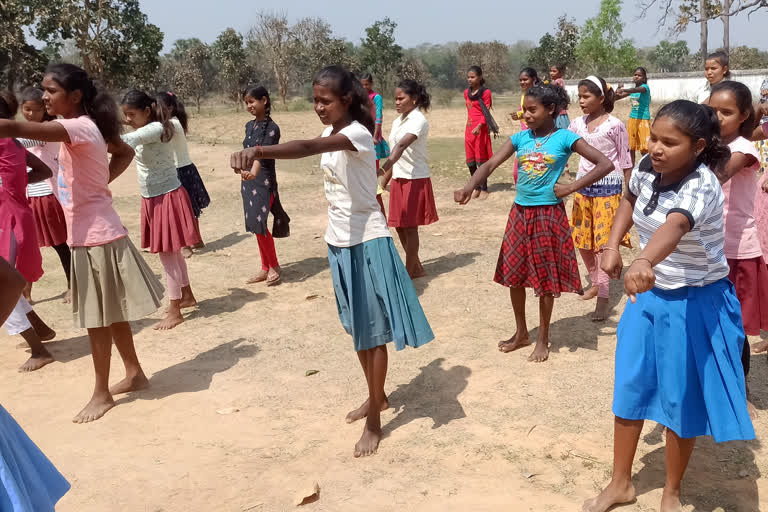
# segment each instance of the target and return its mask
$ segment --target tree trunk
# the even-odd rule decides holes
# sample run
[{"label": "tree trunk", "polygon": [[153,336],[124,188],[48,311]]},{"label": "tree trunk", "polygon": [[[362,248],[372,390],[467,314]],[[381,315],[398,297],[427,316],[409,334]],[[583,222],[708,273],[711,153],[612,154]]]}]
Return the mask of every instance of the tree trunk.
[{"label": "tree trunk", "polygon": [[703,66],[706,62],[706,58],[708,53],[708,29],[707,20],[705,14],[707,11],[707,0],[699,0],[699,6],[700,14],[702,18],[701,25],[700,46],[700,50]]},{"label": "tree trunk", "polygon": [[[723,24],[723,48],[726,54],[729,54],[730,46],[730,16],[725,15],[721,17]],[[723,8],[723,13],[728,14],[730,10],[731,6],[732,0],[723,0],[722,4]]]}]

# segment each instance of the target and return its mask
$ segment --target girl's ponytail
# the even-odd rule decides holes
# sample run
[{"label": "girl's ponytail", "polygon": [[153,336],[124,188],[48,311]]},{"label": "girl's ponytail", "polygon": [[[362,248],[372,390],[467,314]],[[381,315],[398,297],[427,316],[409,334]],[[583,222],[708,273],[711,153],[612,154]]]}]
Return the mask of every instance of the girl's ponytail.
[{"label": "girl's ponytail", "polygon": [[150,120],[161,123],[163,130],[161,137],[161,142],[168,142],[174,137],[174,128],[171,121],[172,117],[168,108],[161,102],[150,96],[143,91],[137,90],[130,90],[124,97],[121,104],[129,106],[138,110],[150,109]]},{"label": "girl's ponytail", "polygon": [[422,83],[409,79],[401,81],[397,87],[414,100],[418,108],[425,112],[428,111],[431,105],[431,97]]},{"label": "girl's ponytail", "polygon": [[50,65],[46,71],[46,76],[49,76],[68,92],[80,91],[82,95],[81,105],[84,111],[95,123],[106,142],[118,142],[121,132],[121,127],[117,105],[112,97],[105,91],[95,85],[84,69],[72,64],[64,63]]},{"label": "girl's ponytail", "polygon": [[340,66],[333,66],[324,68],[318,72],[313,81],[313,85],[322,85],[330,88],[336,96],[349,99],[348,114],[351,119],[358,122],[367,128],[372,135],[374,133],[375,125],[371,110],[369,97],[361,83],[351,72]]},{"label": "girl's ponytail", "polygon": [[698,159],[714,171],[725,165],[728,161],[731,155],[730,149],[722,140],[720,134],[720,122],[716,111],[707,105],[699,104],[698,107],[703,111],[710,126],[711,135],[707,139],[707,144]]},{"label": "girl's ponytail", "polygon": [[183,103],[171,92],[162,91],[158,93],[156,99],[167,108],[171,117],[176,117],[183,128],[185,135],[188,131],[188,117]]}]

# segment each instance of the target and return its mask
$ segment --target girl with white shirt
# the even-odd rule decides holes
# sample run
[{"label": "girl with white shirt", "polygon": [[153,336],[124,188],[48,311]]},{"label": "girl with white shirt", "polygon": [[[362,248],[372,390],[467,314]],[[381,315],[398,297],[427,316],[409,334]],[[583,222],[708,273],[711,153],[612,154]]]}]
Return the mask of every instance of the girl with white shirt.
[{"label": "girl with white shirt", "polygon": [[181,253],[182,248],[192,247],[201,242],[198,225],[188,194],[179,181],[174,158],[174,147],[170,142],[174,136],[174,126],[167,110],[154,99],[142,91],[132,90],[122,99],[122,108],[127,124],[136,130],[122,136],[123,140],[134,149],[137,166],[139,186],[142,197],[141,214],[142,248],[149,248],[151,253],[158,253],[166,273],[168,292],[170,303],[166,318],[155,326],[156,331],[172,329],[184,321],[180,309],[193,307],[197,304],[190,285],[185,259]]},{"label": "girl with white shirt", "polygon": [[389,407],[384,388],[388,363],[387,343],[394,341],[396,350],[402,350],[405,346],[418,347],[431,341],[434,337],[417,297],[414,287],[394,246],[384,217],[377,202],[376,156],[372,134],[374,126],[367,95],[359,81],[348,71],[336,65],[320,70],[313,82],[314,108],[323,124],[327,126],[321,137],[269,146],[254,146],[232,154],[230,166],[246,180],[254,179],[259,172],[263,159],[293,159],[322,154],[321,165],[324,175],[329,221],[325,237],[340,320],[347,333],[351,335],[367,382],[368,398],[361,406],[347,414],[347,424],[366,417],[363,435],[354,448],[354,457],[373,455],[377,450],[381,436],[380,412]]},{"label": "girl with white shirt", "polygon": [[406,254],[406,268],[411,278],[423,277],[425,273],[419,258],[419,226],[433,224],[438,219],[428,163],[427,140],[429,125],[423,113],[430,108],[430,96],[423,85],[413,80],[403,80],[395,90],[395,105],[400,116],[393,121],[390,138],[391,155],[382,167],[385,172],[383,179],[383,188],[393,178],[390,195],[390,210],[388,224],[396,229]]}]

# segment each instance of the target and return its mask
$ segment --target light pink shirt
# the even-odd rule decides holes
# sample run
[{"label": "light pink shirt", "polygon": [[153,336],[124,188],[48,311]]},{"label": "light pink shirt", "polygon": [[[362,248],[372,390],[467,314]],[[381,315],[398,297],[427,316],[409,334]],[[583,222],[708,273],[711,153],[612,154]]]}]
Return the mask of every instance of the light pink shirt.
[{"label": "light pink shirt", "polygon": [[725,199],[723,214],[724,220],[725,242],[724,249],[726,257],[730,259],[751,259],[762,255],[762,251],[754,215],[756,189],[758,185],[757,172],[760,167],[760,157],[755,145],[743,137],[739,137],[728,145],[732,153],[740,153],[753,156],[756,160],[753,164],[741,170],[722,186]]},{"label": "light pink shirt", "polygon": [[113,206],[111,193],[108,186],[109,178],[109,165],[107,145],[94,122],[87,115],[72,119],[60,119],[53,121],[61,124],[68,133],[71,143],[62,143],[59,158],[58,189],[58,197],[65,215],[68,231],[67,244],[72,247],[85,246],[99,246],[127,236],[127,232]]}]

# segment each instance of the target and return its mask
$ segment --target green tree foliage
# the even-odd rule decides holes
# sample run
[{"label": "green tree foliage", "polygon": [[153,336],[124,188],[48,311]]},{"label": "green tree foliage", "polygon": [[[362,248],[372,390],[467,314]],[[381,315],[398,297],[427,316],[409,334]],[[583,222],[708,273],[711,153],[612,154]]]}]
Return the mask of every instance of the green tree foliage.
[{"label": "green tree foliage", "polygon": [[198,112],[200,111],[201,100],[213,90],[212,86],[215,82],[217,73],[212,61],[213,52],[209,46],[199,41],[180,40],[175,43],[173,49],[164,60],[161,72],[163,76],[162,85],[168,87],[185,102],[194,101]]},{"label": "green tree foliage", "polygon": [[389,18],[385,18],[376,22],[365,30],[366,36],[362,41],[358,56],[361,69],[380,77],[384,76],[395,70],[400,64],[403,57],[403,48],[396,44],[394,34],[397,24]]},{"label": "green tree foliage", "polygon": [[218,81],[222,89],[232,101],[236,102],[238,106],[242,104],[242,94],[252,77],[252,70],[247,63],[246,53],[242,35],[233,29],[229,28],[220,34],[211,47],[211,52],[217,72]]},{"label": "green tree foliage", "polygon": [[332,28],[328,22],[320,18],[303,18],[291,27],[291,43],[290,50],[291,60],[295,68],[295,74],[294,79],[298,87],[309,84],[317,71],[329,65],[339,65],[349,68],[354,68],[357,64],[345,40],[333,37]]},{"label": "green tree foliage", "polygon": [[663,40],[652,50],[648,56],[649,61],[653,64],[655,71],[662,72],[677,72],[687,70],[691,57],[686,41],[677,41],[673,43],[666,40]]},{"label": "green tree foliage", "polygon": [[581,38],[576,49],[576,53],[581,74],[591,73],[606,76],[617,74],[629,74],[638,62],[637,53],[631,40],[624,39],[623,34],[624,24],[620,21],[622,0],[602,0],[599,13],[594,17],[587,20],[581,31]]},{"label": "green tree foliage", "polygon": [[729,63],[730,69],[738,70],[755,69],[761,69],[768,68],[768,52],[762,51],[757,48],[745,46],[739,46],[730,48],[729,57]]},{"label": "green tree foliage", "polygon": [[561,65],[566,67],[566,74],[570,75],[569,71],[576,61],[576,50],[579,43],[579,29],[574,20],[562,15],[557,22],[554,36],[547,32],[539,41],[539,45],[531,50],[528,54],[529,65],[539,70],[546,70],[553,65]]},{"label": "green tree foliage", "polygon": [[466,84],[465,77],[458,76],[456,72],[457,68],[457,55],[458,43],[449,43],[444,45],[432,44],[423,44],[412,49],[406,51],[406,56],[411,56],[420,60],[426,71],[431,77],[433,84],[441,88],[457,90],[463,88]]},{"label": "green tree foliage", "polygon": [[490,42],[464,42],[458,47],[457,56],[457,67],[456,72],[458,76],[465,79],[468,68],[473,65],[480,66],[483,71],[483,75],[486,81],[491,84],[503,84],[510,73],[509,48],[507,45],[498,41]]},{"label": "green tree foliage", "polygon": [[34,83],[40,80],[49,59],[46,55],[27,42],[24,30],[34,22],[35,16],[32,3],[25,0],[0,0],[0,86],[11,89],[16,86],[17,82],[26,83]]}]

